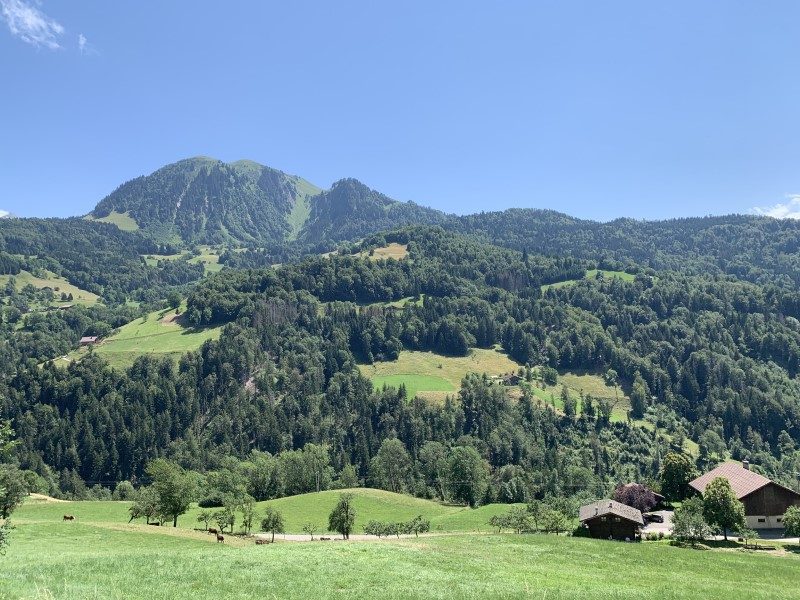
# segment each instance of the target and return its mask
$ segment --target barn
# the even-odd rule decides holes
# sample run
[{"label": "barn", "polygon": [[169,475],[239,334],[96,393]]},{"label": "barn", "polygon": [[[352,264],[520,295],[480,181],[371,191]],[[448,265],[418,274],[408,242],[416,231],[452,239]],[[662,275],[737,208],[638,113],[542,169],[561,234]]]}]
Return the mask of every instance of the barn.
[{"label": "barn", "polygon": [[594,503],[583,506],[579,509],[579,517],[581,524],[588,528],[591,537],[603,539],[632,540],[637,539],[641,527],[645,526],[641,512],[636,509],[612,500],[601,500]]},{"label": "barn", "polygon": [[742,465],[732,462],[728,462],[721,465],[690,482],[690,487],[701,494],[705,491],[707,485],[715,478],[723,477],[729,480],[732,490],[740,501],[744,504],[747,526],[752,529],[776,529],[783,528],[782,518],[789,506],[800,506],[800,494],[763,476],[751,470],[748,461],[743,461]]}]

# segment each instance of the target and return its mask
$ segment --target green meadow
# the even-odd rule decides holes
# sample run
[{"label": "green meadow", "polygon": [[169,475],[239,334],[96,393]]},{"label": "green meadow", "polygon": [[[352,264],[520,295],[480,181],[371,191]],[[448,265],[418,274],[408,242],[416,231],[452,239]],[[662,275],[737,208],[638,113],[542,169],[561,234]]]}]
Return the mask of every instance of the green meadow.
[{"label": "green meadow", "polygon": [[[614,278],[618,278],[624,281],[630,282],[635,280],[635,275],[630,274],[622,271],[613,271],[607,270],[593,269],[591,270],[587,270],[583,278],[584,279],[595,279],[599,273],[602,273],[604,278],[609,279]],[[581,279],[573,279],[542,285],[540,289],[544,292],[548,289],[555,289],[566,286],[573,285]]]},{"label": "green meadow", "polygon": [[[358,488],[345,491],[354,493],[354,504],[357,514],[354,533],[361,533],[364,525],[370,520],[389,521],[405,521],[420,514],[431,521],[431,530],[441,532],[490,532],[489,519],[494,515],[509,510],[509,504],[492,504],[473,509],[458,505],[450,505],[378,489]],[[74,515],[79,522],[119,526],[127,524],[129,517],[128,508],[131,503],[109,501],[75,502],[33,501],[28,499],[14,514],[14,521],[47,523],[58,521],[66,514]],[[318,525],[321,531],[325,531],[328,516],[338,500],[341,490],[330,490],[317,493],[304,494],[256,503],[257,511],[261,513],[270,505],[284,514],[286,533],[301,534],[304,524],[310,522]],[[197,521],[197,516],[202,509],[195,506],[178,519],[178,529],[190,531],[202,526]]]},{"label": "green meadow", "polygon": [[135,219],[127,212],[121,213],[112,210],[107,216],[99,218],[89,217],[85,217],[89,220],[95,220],[101,222],[109,223],[117,226],[120,230],[127,231],[135,231],[139,230],[139,226]]},{"label": "green meadow", "polygon": [[469,373],[496,375],[517,371],[520,365],[498,349],[472,349],[469,355],[462,357],[443,356],[432,352],[402,351],[397,360],[358,366],[362,372],[378,389],[384,385],[398,387],[402,382],[406,386],[409,399],[416,395],[434,401],[442,401],[448,393],[454,395],[460,388],[461,380]]},{"label": "green meadow", "polygon": [[[189,529],[126,524],[126,502],[43,502],[26,504],[15,513],[13,537],[0,569],[0,599],[117,599],[318,598],[453,598],[724,599],[799,599],[800,555],[788,550],[782,557],[737,550],[689,550],[658,543],[629,544],[563,536],[476,533],[432,534],[418,538],[289,542],[278,540],[274,545],[256,546],[252,541],[228,536],[225,544],[217,544],[210,535]],[[420,500],[389,497],[355,505],[366,517],[395,519],[416,513]],[[328,500],[336,498],[336,492],[273,501],[283,510],[307,508],[311,519],[326,517]],[[440,506],[437,519],[454,519],[469,526],[471,514],[482,520],[490,511]],[[62,522],[64,513],[77,515],[75,522]]]},{"label": "green meadow", "polygon": [[[0,286],[5,286],[12,277],[14,278],[16,290],[19,291],[28,284],[32,285],[36,288],[41,289],[48,287],[55,291],[55,299],[51,305],[56,306],[67,304],[82,304],[89,305],[94,304],[99,300],[99,296],[93,293],[75,286],[65,279],[49,271],[43,271],[38,277],[27,271],[23,270],[16,275],[0,275]],[[60,293],[73,294],[73,301],[60,302]]]},{"label": "green meadow", "polygon": [[206,340],[219,338],[222,327],[199,329],[190,328],[184,325],[180,316],[171,309],[149,313],[147,316],[135,320],[119,328],[115,333],[91,348],[85,347],[75,351],[68,355],[71,360],[77,360],[90,351],[102,356],[114,366],[121,367],[131,366],[138,356],[145,354],[166,355],[178,357],[186,352],[198,349]]}]

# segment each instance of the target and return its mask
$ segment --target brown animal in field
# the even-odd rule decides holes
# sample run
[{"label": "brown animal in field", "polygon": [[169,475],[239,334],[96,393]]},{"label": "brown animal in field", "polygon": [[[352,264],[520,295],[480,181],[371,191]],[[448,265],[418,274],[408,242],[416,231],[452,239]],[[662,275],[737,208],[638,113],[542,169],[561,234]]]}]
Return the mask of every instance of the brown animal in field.
[{"label": "brown animal in field", "polygon": [[75,519],[74,515],[65,515],[67,514],[63,515],[63,521],[74,521]]},{"label": "brown animal in field", "polygon": [[209,534],[214,534],[215,536],[218,532],[219,531],[215,528],[210,528],[207,530]]},{"label": "brown animal in field", "polygon": [[271,542],[269,540],[261,538],[256,538],[255,540],[255,544],[258,545],[263,545],[268,544]]},{"label": "brown animal in field", "polygon": [[218,543],[224,543],[224,536],[218,533],[216,535],[216,539]]}]

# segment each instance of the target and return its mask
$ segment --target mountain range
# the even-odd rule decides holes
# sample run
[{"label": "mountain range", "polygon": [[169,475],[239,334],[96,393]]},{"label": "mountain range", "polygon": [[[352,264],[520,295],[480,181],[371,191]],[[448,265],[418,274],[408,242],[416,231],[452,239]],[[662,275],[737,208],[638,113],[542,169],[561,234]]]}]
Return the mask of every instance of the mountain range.
[{"label": "mountain range", "polygon": [[410,225],[436,225],[497,245],[549,255],[566,255],[594,260],[637,264],[654,268],[726,273],[751,280],[800,284],[800,223],[794,220],[778,220],[753,214],[651,221],[620,219],[604,223],[578,219],[550,209],[513,209],[456,216],[410,202],[398,202],[354,179],[341,179],[325,191],[306,180],[247,160],[226,163],[204,156],[178,161],[125,183],[99,202],[87,218],[114,223],[123,229],[137,230],[155,243],[175,245],[222,244],[255,248],[291,247],[294,255],[331,250],[339,242],[356,240],[373,233]]},{"label": "mountain range", "polygon": [[243,245],[274,244],[295,242],[336,241],[356,238],[375,231],[399,225],[442,223],[447,217],[442,213],[410,203],[397,202],[353,179],[342,179],[325,191],[304,179],[246,160],[229,163],[203,157],[196,157],[168,165],[147,176],[139,177],[125,183],[99,202],[89,216],[93,219],[120,222],[120,218],[131,219],[142,233],[156,241],[167,243],[231,243]]}]

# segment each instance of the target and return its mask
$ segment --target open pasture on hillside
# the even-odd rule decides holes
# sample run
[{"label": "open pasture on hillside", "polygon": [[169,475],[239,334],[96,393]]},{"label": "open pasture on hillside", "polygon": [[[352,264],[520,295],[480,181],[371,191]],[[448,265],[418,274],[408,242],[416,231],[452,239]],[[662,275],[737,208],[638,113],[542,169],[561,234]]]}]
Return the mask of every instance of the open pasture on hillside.
[{"label": "open pasture on hillside", "polygon": [[127,212],[121,213],[112,210],[106,217],[96,218],[89,216],[85,217],[89,220],[94,220],[100,222],[109,223],[117,226],[120,230],[127,231],[135,231],[139,230],[139,226],[135,219]]},{"label": "open pasture on hillside", "polygon": [[[370,520],[392,522],[409,520],[419,515],[431,520],[431,532],[492,532],[489,520],[492,516],[507,511],[511,506],[507,504],[492,504],[473,509],[459,505],[452,505],[371,488],[355,488],[347,490],[331,490],[287,497],[256,503],[256,511],[262,515],[268,505],[281,511],[285,520],[285,529],[288,534],[303,534],[303,526],[308,522],[316,524],[323,535],[327,529],[328,517],[343,491],[354,494],[354,505],[357,515],[353,534],[362,534],[364,525]],[[127,527],[129,502],[100,501],[70,502],[33,500],[29,498],[14,514],[14,521],[20,523],[44,523],[57,522],[66,514],[74,515],[79,522],[106,526],[114,528]],[[196,519],[202,509],[194,505],[187,513],[178,519],[178,530],[190,532],[202,526]],[[148,527],[141,521],[136,521],[131,527]],[[239,528],[241,515],[237,515],[235,529]]]},{"label": "open pasture on hillside", "polygon": [[199,246],[199,254],[193,255],[189,252],[185,252],[173,254],[155,254],[143,255],[145,262],[148,266],[156,266],[159,261],[171,261],[184,259],[193,264],[203,264],[205,273],[214,273],[221,270],[222,266],[219,262],[219,251],[209,246]]},{"label": "open pasture on hillside", "polygon": [[379,388],[385,385],[397,387],[403,382],[406,386],[409,399],[416,395],[435,401],[442,401],[448,393],[455,393],[460,387],[462,379],[469,373],[496,375],[517,371],[520,365],[505,354],[495,349],[473,349],[468,356],[462,357],[443,356],[432,352],[402,351],[396,361],[378,362],[371,365],[360,365],[361,372],[372,381],[375,386]]},{"label": "open pasture on hillside", "polygon": [[[53,306],[65,304],[84,304],[88,305],[96,303],[99,299],[99,296],[93,293],[75,286],[65,279],[49,271],[44,271],[38,277],[27,271],[23,270],[18,275],[0,275],[0,286],[5,286],[12,277],[15,279],[17,292],[29,284],[39,289],[50,288],[54,290],[54,299]],[[66,302],[61,302],[60,297],[61,293],[72,294],[73,300]]]},{"label": "open pasture on hillside", "polygon": [[576,410],[581,411],[581,394],[590,395],[596,400],[601,399],[612,403],[611,421],[625,421],[630,407],[630,400],[622,387],[609,385],[600,374],[585,371],[581,372],[566,371],[559,374],[558,383],[554,386],[541,387],[541,383],[537,381],[530,389],[537,398],[559,410],[563,410],[563,402],[561,398],[562,388],[566,387],[569,395],[576,403]]},{"label": "open pasture on hillside", "polygon": [[[622,271],[613,271],[607,270],[594,269],[590,270],[587,270],[583,279],[597,279],[598,273],[602,273],[602,275],[605,279],[618,278],[624,281],[629,282],[634,281],[635,277],[636,276]],[[573,285],[581,280],[578,279],[573,279],[542,285],[541,289],[543,292],[551,288],[555,289],[566,286]]]},{"label": "open pasture on hillside", "polygon": [[[441,534],[398,540],[283,542],[262,546],[228,537],[222,545],[203,532],[88,520],[114,503],[80,503],[52,503],[57,509],[51,518],[31,519],[30,509],[20,508],[11,544],[0,568],[0,595],[4,598],[50,598],[203,599],[268,597],[295,598],[565,598],[765,599],[800,598],[797,582],[800,555],[772,556],[740,551],[705,551],[675,548],[663,543],[630,544],[552,535]],[[76,522],[63,522],[60,515],[68,510],[78,516]],[[81,512],[76,504],[101,505]]]},{"label": "open pasture on hillside", "polygon": [[[101,355],[113,365],[119,367],[129,367],[138,356],[145,354],[166,355],[177,357],[186,352],[198,349],[206,340],[219,338],[222,327],[215,327],[203,329],[193,329],[184,325],[180,316],[175,314],[174,309],[151,312],[145,317],[137,319],[119,328],[116,332],[90,350]],[[89,348],[82,348],[68,355],[72,359],[79,359],[88,352]]]},{"label": "open pasture on hillside", "polygon": [[407,257],[408,253],[408,244],[393,243],[388,244],[387,246],[375,248],[370,251],[360,253],[362,257],[368,257],[373,260],[390,259],[401,260]]}]

